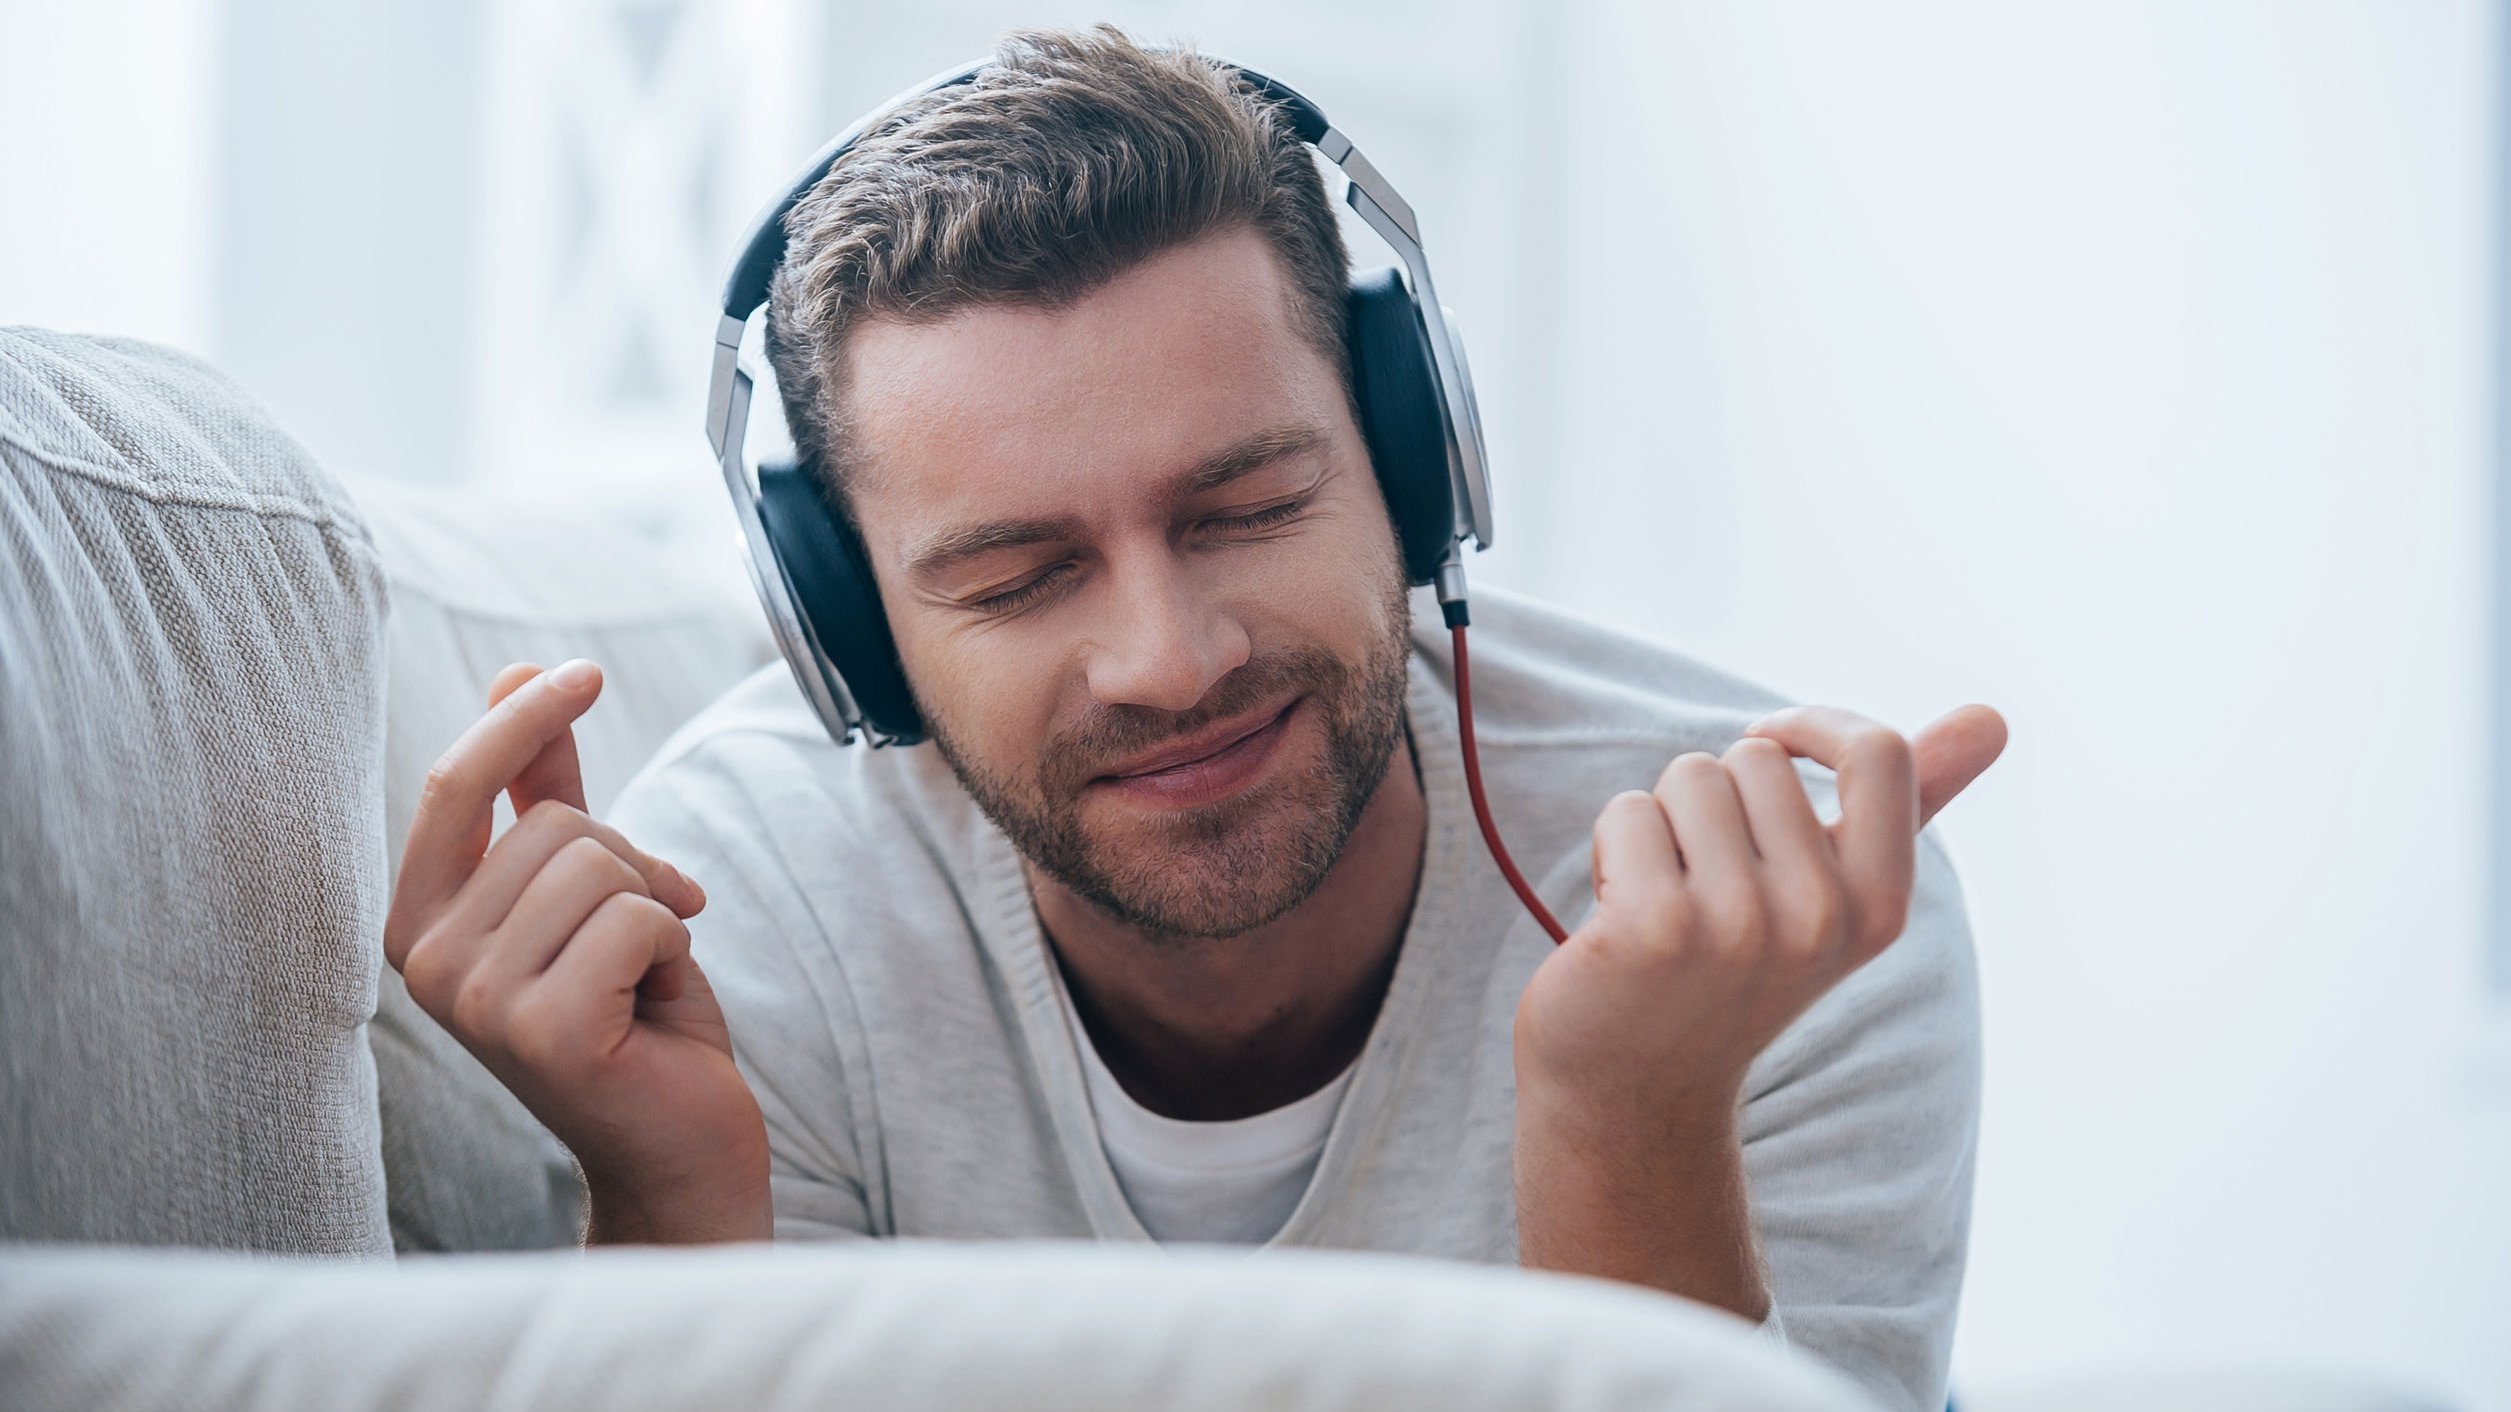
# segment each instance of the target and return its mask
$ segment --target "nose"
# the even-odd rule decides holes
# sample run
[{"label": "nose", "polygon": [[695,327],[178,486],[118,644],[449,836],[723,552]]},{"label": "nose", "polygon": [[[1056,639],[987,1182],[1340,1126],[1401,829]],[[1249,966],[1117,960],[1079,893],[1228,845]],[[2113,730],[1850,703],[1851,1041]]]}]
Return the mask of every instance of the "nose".
[{"label": "nose", "polygon": [[1131,564],[1110,564],[1105,613],[1087,651],[1087,683],[1094,698],[1103,705],[1134,705],[1182,713],[1200,702],[1215,682],[1248,661],[1252,645],[1242,622],[1198,588],[1171,554],[1150,554]]}]

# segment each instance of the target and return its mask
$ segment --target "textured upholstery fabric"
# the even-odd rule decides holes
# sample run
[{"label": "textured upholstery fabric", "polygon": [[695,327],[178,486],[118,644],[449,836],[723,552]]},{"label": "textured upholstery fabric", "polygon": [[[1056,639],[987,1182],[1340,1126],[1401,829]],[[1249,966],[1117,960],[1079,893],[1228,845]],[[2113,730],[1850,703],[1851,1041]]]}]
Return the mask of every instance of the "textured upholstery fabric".
[{"label": "textured upholstery fabric", "polygon": [[[734,555],[728,510],[701,499],[724,520],[650,531],[617,504],[526,502],[467,487],[439,490],[361,483],[355,488],[391,586],[384,818],[394,867],[428,766],[482,712],[487,682],[507,663],[589,657],[606,668],[604,696],[576,729],[590,808],[598,815],[649,754],[682,722],[773,654],[763,622]],[[386,970],[373,1036],[393,1237],[398,1249],[413,1251],[513,1249],[573,1244],[581,1222],[582,1192],[568,1153],[491,1076],[411,1001],[397,976]]]},{"label": "textured upholstery fabric", "polygon": [[0,329],[0,944],[0,1237],[189,1244],[296,1252],[381,1252],[388,1245],[366,1020],[375,1002],[384,885],[381,817],[383,584],[368,537],[340,490],[234,386],[195,362],[145,344]]},{"label": "textured upholstery fabric", "polygon": [[876,1244],[403,1260],[398,1266],[309,1267],[209,1257],[26,1254],[0,1273],[0,1385],[25,1412],[252,1406],[270,1412],[354,1412],[368,1408],[911,1409],[915,1412],[1255,1412],[1359,1412],[1654,1409],[1847,1409],[1873,1406],[1834,1374],[1757,1341],[1742,1322],[1677,1300],[1600,1282],[1380,1256],[1302,1252],[1263,1256],[1111,1246]]}]

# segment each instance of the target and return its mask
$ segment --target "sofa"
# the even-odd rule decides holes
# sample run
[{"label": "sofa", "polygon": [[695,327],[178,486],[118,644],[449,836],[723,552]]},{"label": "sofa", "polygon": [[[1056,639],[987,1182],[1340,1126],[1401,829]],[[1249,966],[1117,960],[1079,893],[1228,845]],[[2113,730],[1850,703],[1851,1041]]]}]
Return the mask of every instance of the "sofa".
[{"label": "sofa", "polygon": [[722,1407],[1051,1408],[1859,1408],[1861,1394],[1712,1310],[1606,1282],[1357,1254],[914,1242],[582,1251],[582,1191],[568,1154],[409,1001],[379,957],[392,862],[427,763],[477,712],[488,676],[507,661],[590,656],[606,665],[609,692],[578,732],[595,812],[680,720],[749,672],[779,672],[721,520],[699,510],[536,501],[487,489],[367,484],[328,473],[214,369],[161,347],[24,328],[0,330],[0,1243],[0,1403],[12,1408]]},{"label": "sofa", "polygon": [[[1638,1289],[1553,1275],[1354,1254],[919,1242],[582,1251],[583,1188],[566,1151],[411,1001],[379,956],[392,865],[429,763],[478,712],[487,680],[506,662],[590,656],[606,666],[605,697],[577,728],[589,806],[597,813],[680,722],[750,672],[781,674],[697,452],[687,501],[572,503],[481,486],[413,487],[330,474],[213,368],[133,341],[0,327],[0,1409],[604,1407],[608,1408],[1159,1409],[1867,1408],[1863,1394],[1720,1313]],[[2234,1365],[2165,1373],[2097,1369],[1963,1400],[1964,1412],[2443,1412],[2446,1404],[2384,1380]]]}]

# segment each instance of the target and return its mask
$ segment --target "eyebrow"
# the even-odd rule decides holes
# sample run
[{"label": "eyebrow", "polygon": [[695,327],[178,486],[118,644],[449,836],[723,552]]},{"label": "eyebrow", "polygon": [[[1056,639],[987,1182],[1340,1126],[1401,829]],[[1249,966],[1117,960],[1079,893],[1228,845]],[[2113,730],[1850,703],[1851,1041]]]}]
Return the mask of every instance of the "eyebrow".
[{"label": "eyebrow", "polygon": [[[907,574],[926,578],[965,561],[999,550],[1080,537],[1084,522],[1072,515],[996,521],[944,531],[913,547],[905,557]],[[1269,429],[1250,436],[1199,461],[1170,480],[1166,494],[1171,501],[1210,492],[1285,459],[1318,450],[1327,444],[1327,432],[1320,426],[1309,424]]]}]

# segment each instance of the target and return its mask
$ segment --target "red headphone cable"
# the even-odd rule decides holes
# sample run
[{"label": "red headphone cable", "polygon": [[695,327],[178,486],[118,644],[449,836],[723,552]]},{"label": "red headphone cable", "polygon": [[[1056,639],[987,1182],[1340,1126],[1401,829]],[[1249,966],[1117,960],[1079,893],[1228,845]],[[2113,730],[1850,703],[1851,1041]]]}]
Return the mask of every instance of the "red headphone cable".
[{"label": "red headphone cable", "polygon": [[1541,901],[1513,861],[1502,840],[1491,815],[1481,775],[1472,713],[1467,638],[1467,610],[1461,595],[1451,600],[1442,592],[1441,607],[1452,634],[1456,694],[1464,770],[1476,818],[1489,852],[1519,899],[1557,945],[1567,940],[1568,932]]}]

